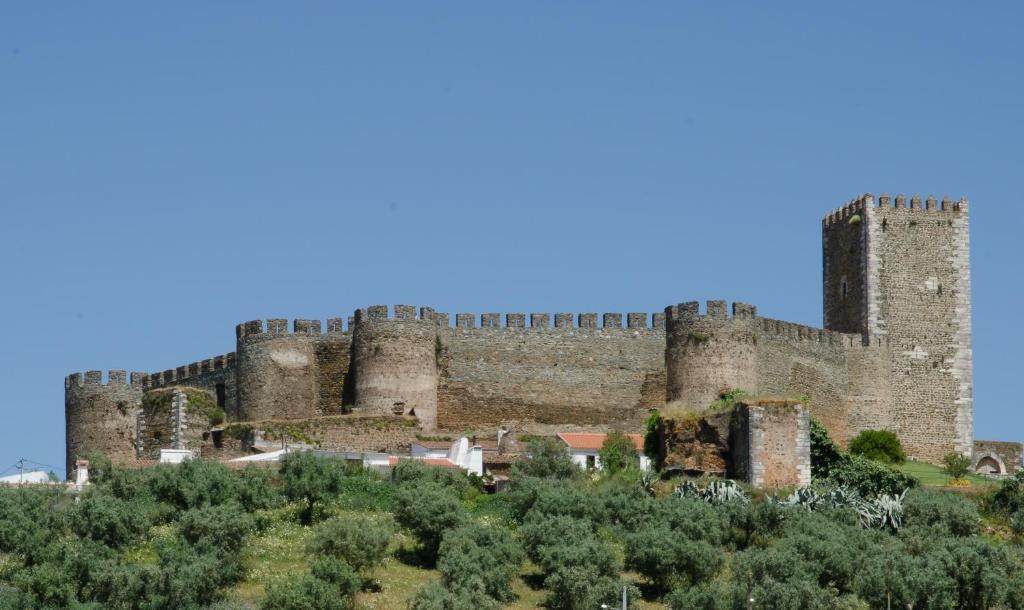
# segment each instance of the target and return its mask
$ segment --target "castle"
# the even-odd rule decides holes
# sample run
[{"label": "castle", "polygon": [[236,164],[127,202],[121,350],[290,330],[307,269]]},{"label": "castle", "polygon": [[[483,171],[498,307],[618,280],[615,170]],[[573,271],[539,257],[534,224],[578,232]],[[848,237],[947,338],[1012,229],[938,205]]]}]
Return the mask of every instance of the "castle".
[{"label": "castle", "polygon": [[1014,459],[1012,448],[1000,455],[991,445],[976,452],[973,435],[970,267],[967,202],[867,194],[828,214],[822,222],[824,319],[823,329],[762,317],[753,305],[710,300],[703,312],[695,302],[672,305],[657,313],[615,313],[561,313],[455,314],[454,322],[448,314],[406,305],[367,307],[348,319],[312,320],[255,320],[236,326],[236,351],[153,374],[110,371],[105,382],[100,371],[72,374],[65,379],[67,464],[94,449],[122,462],[143,457],[150,447],[184,440],[201,445],[211,426],[202,420],[167,425],[164,416],[142,406],[146,393],[180,386],[206,389],[226,414],[227,426],[302,428],[328,448],[379,450],[407,443],[417,434],[511,427],[525,434],[553,434],[560,431],[640,430],[649,410],[673,401],[702,408],[733,387],[773,396],[801,397],[841,443],[863,429],[889,429],[898,434],[910,456],[935,463],[951,451],[990,460],[1005,473]]}]

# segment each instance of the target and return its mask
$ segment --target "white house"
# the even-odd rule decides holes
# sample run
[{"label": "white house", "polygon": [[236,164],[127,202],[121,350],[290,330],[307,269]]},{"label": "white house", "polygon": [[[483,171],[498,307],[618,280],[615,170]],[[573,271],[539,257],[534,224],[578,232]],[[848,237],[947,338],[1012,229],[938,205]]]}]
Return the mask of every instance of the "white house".
[{"label": "white house", "polygon": [[[582,468],[590,470],[601,469],[599,452],[608,434],[603,433],[558,433],[557,437],[569,447],[572,461]],[[650,458],[643,453],[644,440],[640,434],[629,434],[628,436],[633,442],[637,449],[639,456],[639,469],[646,472],[651,469]]]},{"label": "white house", "polygon": [[411,442],[410,451],[412,459],[419,459],[433,465],[446,466],[450,464],[471,473],[482,476],[484,472],[483,463],[483,454],[484,448],[478,444],[470,444],[470,439],[466,437],[462,437],[452,442],[418,441]]}]

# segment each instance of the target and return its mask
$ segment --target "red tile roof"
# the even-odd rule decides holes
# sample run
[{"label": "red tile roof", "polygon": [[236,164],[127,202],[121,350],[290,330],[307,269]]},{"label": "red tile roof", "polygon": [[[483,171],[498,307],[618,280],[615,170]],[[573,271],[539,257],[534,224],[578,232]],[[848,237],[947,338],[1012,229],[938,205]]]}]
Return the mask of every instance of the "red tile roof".
[{"label": "red tile roof", "polygon": [[428,465],[458,469],[462,468],[446,458],[427,458],[423,459],[394,456],[389,456],[389,465],[393,466],[398,464],[399,461],[405,459],[414,459]]},{"label": "red tile roof", "polygon": [[[558,437],[572,449],[583,450],[599,450],[607,437],[607,434],[601,433],[558,433]],[[634,443],[638,451],[642,451],[644,443],[642,435],[636,434],[629,434],[628,436]]]}]

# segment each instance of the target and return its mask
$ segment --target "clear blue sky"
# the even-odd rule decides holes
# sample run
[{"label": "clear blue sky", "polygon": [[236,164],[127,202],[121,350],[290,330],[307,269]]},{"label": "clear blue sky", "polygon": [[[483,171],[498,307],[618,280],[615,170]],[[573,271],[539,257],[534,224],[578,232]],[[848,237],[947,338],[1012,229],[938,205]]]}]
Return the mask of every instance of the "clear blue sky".
[{"label": "clear blue sky", "polygon": [[20,456],[59,466],[64,454],[63,376],[88,369],[162,370],[234,349],[234,324],[254,317],[327,318],[375,303],[429,305],[443,311],[656,311],[673,302],[719,298],[752,302],[766,316],[821,325],[821,216],[863,191],[968,196],[972,203],[977,437],[1024,440],[1019,389],[1022,357],[1020,232],[1024,127],[1024,14],[1018,3],[607,3],[282,3],[278,2],[96,3],[9,2],[0,7],[0,320],[0,470]]}]

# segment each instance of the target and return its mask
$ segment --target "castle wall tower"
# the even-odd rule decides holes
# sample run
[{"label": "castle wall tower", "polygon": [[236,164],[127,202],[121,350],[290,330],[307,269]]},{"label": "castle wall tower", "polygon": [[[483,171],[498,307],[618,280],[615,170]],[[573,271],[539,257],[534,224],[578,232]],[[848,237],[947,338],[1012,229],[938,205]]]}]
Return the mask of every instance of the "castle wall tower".
[{"label": "castle wall tower", "polygon": [[894,199],[866,195],[827,216],[823,221],[824,297],[824,326],[831,330],[862,333],[869,341],[886,338],[890,348],[889,382],[892,389],[892,424],[911,455],[934,462],[950,451],[971,454],[973,442],[971,314],[968,219],[968,202],[914,197],[908,202],[901,194]]},{"label": "castle wall tower", "polygon": [[726,301],[707,301],[707,315],[700,315],[698,302],[683,303],[665,308],[667,396],[668,401],[678,401],[689,407],[701,409],[706,407],[723,393],[733,389],[756,391],[758,387],[756,340],[756,308],[740,303],[734,304],[732,317],[728,315]]},{"label": "castle wall tower", "polygon": [[108,374],[108,381],[104,385],[102,371],[69,374],[65,379],[66,455],[66,472],[70,475],[76,460],[83,458],[91,451],[99,451],[115,462],[124,462],[132,459],[135,454],[134,440],[136,413],[141,408],[144,374],[132,372],[130,382],[123,370],[110,370]]},{"label": "castle wall tower", "polygon": [[295,320],[290,333],[286,319],[269,319],[265,324],[259,320],[243,323],[236,327],[237,347],[236,372],[239,418],[243,420],[298,419],[340,413],[342,405],[342,389],[348,368],[350,336],[342,331],[341,319],[328,320],[328,334],[322,334],[320,320]]},{"label": "castle wall tower", "polygon": [[420,318],[416,317],[415,307],[408,305],[395,305],[394,318],[389,318],[387,306],[379,305],[356,311],[356,322],[353,334],[353,365],[355,369],[355,392],[356,408],[390,414],[398,403],[404,403],[405,411],[413,410],[422,428],[430,430],[436,428],[438,399],[437,336],[437,324],[432,309],[422,308]]}]

